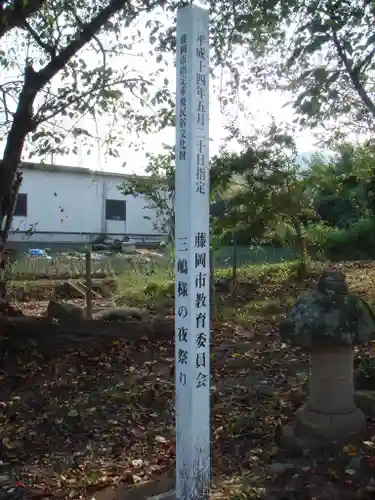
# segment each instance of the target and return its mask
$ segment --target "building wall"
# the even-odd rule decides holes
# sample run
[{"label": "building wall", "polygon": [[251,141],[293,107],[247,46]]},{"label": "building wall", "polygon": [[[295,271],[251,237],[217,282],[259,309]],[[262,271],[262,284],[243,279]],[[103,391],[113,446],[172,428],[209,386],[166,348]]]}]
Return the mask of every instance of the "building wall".
[{"label": "building wall", "polygon": [[[27,216],[14,216],[12,230],[9,241],[19,241],[25,239],[25,231],[31,230],[32,235],[27,236],[28,240],[37,241],[65,242],[73,240],[79,242],[92,241],[92,234],[133,234],[146,235],[158,232],[154,230],[155,214],[150,210],[145,208],[147,201],[141,197],[125,196],[116,188],[124,179],[118,176],[104,175],[100,173],[80,173],[55,171],[47,171],[23,168],[23,182],[19,193],[27,193]],[[106,220],[105,213],[105,199],[126,200],[126,221]],[[143,219],[145,215],[150,216],[152,220]],[[80,235],[75,233],[87,233]]]}]

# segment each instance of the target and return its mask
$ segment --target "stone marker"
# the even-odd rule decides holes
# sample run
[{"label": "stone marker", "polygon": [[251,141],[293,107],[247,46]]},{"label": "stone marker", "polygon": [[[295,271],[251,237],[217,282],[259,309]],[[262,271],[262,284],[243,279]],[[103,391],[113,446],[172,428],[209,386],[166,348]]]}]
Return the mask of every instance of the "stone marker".
[{"label": "stone marker", "polygon": [[363,412],[356,407],[354,393],[354,378],[353,374],[354,346],[371,340],[375,333],[375,316],[365,301],[359,297],[349,294],[345,275],[337,271],[327,271],[322,274],[315,292],[300,296],[285,320],[280,324],[280,336],[283,341],[310,350],[311,356],[311,371],[309,383],[309,394],[307,403],[297,411],[294,422],[283,430],[282,444],[289,445],[294,440],[308,441],[309,446],[323,442],[346,441],[359,437],[365,432],[366,420]]}]

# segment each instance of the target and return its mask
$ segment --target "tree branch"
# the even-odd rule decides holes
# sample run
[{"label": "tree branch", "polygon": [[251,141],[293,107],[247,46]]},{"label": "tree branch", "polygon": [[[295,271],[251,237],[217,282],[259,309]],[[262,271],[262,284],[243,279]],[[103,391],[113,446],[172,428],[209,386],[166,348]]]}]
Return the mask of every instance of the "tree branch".
[{"label": "tree branch", "polygon": [[36,73],[36,91],[38,91],[46,85],[68,62],[79,50],[83,48],[106,23],[111,17],[124,7],[128,0],[112,0],[110,4],[101,11],[98,15],[76,32],[74,40],[70,43],[52,60],[42,69]]},{"label": "tree branch", "polygon": [[[91,40],[110,19],[114,15],[127,5],[129,0],[112,0],[109,5],[104,8],[101,12],[88,23],[79,28],[75,33],[74,40],[70,43],[52,60],[43,68],[35,74],[36,85],[35,90],[37,92],[47,84],[69,61],[75,55]],[[149,11],[160,3],[158,0],[148,3],[146,11]],[[128,12],[129,21],[136,17],[142,9],[132,16]]]},{"label": "tree branch", "polygon": [[9,110],[7,104],[7,98],[5,89],[1,86],[0,85],[0,89],[2,94],[2,98],[0,98],[0,99],[3,103],[5,118],[6,122],[9,122]]},{"label": "tree branch", "polygon": [[333,41],[335,46],[337,50],[338,55],[343,64],[358,95],[364,104],[375,118],[375,103],[371,99],[365,89],[359,78],[359,71],[355,69],[351,60],[347,56],[344,49],[341,44],[339,40],[336,32],[333,32]]},{"label": "tree branch", "polygon": [[41,108],[39,109],[34,118],[36,125],[38,125],[46,121],[50,120],[68,108],[88,97],[94,97],[95,94],[107,89],[113,88],[115,86],[122,85],[126,86],[132,83],[143,82],[150,84],[141,77],[138,78],[122,79],[113,81],[109,81],[105,82],[100,86],[94,89],[90,89],[86,92],[80,94],[72,99],[68,102],[63,105],[57,106],[50,106],[55,109],[48,116],[42,117],[43,109]]},{"label": "tree branch", "polygon": [[[20,161],[26,136],[36,128],[36,124],[33,118],[33,106],[36,96],[71,59],[104,27],[111,17],[123,9],[128,22],[132,21],[143,9],[139,9],[135,14],[130,8],[129,0],[111,0],[109,4],[105,7],[89,22],[76,30],[73,40],[55,57],[39,71],[35,72],[31,63],[27,65],[23,87],[19,95],[18,104],[4,150],[2,167],[0,169],[0,225],[2,225],[3,219],[9,208],[12,183]],[[13,27],[22,25],[26,15],[37,12],[40,7],[46,0],[14,0],[14,10],[0,9],[0,19],[4,20],[4,25],[0,25],[0,36]],[[146,10],[149,10],[159,3],[155,0],[148,4]],[[13,14],[13,25],[9,21]],[[4,17],[6,10],[8,15]]]},{"label": "tree branch", "polygon": [[361,70],[365,69],[368,64],[370,64],[375,55],[375,46],[364,59],[353,68],[353,71],[357,72],[359,74]]},{"label": "tree branch", "polygon": [[4,36],[6,33],[14,28],[22,26],[25,19],[31,16],[37,12],[47,0],[15,0],[6,8],[0,7],[0,38]]},{"label": "tree branch", "polygon": [[50,55],[52,59],[56,57],[57,48],[46,43],[42,40],[38,34],[30,25],[27,21],[28,20],[24,20],[23,23],[24,26],[28,32],[40,47],[44,50]]},{"label": "tree branch", "polygon": [[[106,68],[106,53],[103,46],[101,42],[96,35],[91,36],[93,39],[98,45],[103,57],[103,67]],[[81,30],[84,26],[84,24],[82,21],[76,13],[74,9],[70,9],[71,14],[72,14]]]}]

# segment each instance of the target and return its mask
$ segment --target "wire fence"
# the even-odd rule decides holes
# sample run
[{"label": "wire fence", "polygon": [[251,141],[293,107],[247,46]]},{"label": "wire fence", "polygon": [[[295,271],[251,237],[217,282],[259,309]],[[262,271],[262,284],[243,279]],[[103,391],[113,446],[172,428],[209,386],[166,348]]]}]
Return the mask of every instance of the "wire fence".
[{"label": "wire fence", "polygon": [[[23,256],[8,266],[7,270],[7,274],[14,280],[51,279],[65,279],[76,278],[84,276],[86,272],[86,264],[85,253],[81,252],[68,252],[70,253],[54,254],[47,256]],[[91,264],[92,276],[97,278],[129,272],[139,272],[143,274],[152,274],[156,267],[163,267],[168,266],[168,259],[162,255],[154,255],[150,252],[138,253],[136,255],[116,254],[111,255],[105,254],[101,254],[93,252]]]},{"label": "wire fence", "polygon": [[290,248],[279,248],[268,246],[236,246],[225,246],[214,252],[214,262],[215,268],[225,268],[232,267],[235,261],[238,268],[252,265],[257,265],[272,264],[294,260],[298,257],[297,252]]},{"label": "wire fence", "polygon": [[[42,256],[31,256],[26,253],[18,254],[16,260],[7,267],[7,275],[13,280],[58,279],[80,278],[86,274],[85,249],[71,249],[70,251],[49,253]],[[161,248],[157,250],[137,250],[136,253],[128,254],[112,252],[91,252],[91,272],[93,277],[98,278],[130,272],[136,272],[148,276],[163,269],[173,273],[173,264],[170,254]],[[214,251],[214,269],[224,269],[233,267],[234,263],[239,268],[251,265],[262,265],[290,261],[297,257],[296,253],[288,248],[260,247],[248,247],[240,246],[236,248],[227,246]]]}]

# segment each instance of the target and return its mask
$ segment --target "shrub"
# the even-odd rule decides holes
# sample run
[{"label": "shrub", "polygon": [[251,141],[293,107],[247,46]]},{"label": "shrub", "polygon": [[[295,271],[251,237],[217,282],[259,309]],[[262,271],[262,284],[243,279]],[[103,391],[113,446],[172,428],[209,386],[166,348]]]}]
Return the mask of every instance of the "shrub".
[{"label": "shrub", "polygon": [[312,255],[316,257],[324,257],[334,261],[343,259],[350,260],[359,260],[373,257],[375,250],[375,219],[370,217],[360,219],[347,228],[342,229],[331,227],[325,224],[320,224],[312,225],[307,228],[307,240],[309,249]]}]

